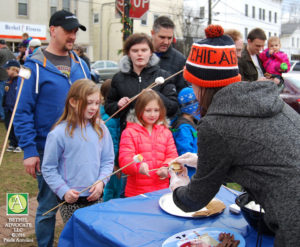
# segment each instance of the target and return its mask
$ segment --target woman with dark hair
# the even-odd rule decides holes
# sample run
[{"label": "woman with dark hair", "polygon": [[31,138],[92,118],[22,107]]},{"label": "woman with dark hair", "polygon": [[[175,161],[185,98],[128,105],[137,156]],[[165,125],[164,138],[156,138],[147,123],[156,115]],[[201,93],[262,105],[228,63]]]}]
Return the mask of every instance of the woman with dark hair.
[{"label": "woman with dark hair", "polygon": [[186,212],[199,210],[208,204],[213,197],[218,193],[221,185],[229,179],[241,185],[249,193],[256,203],[260,204],[265,211],[264,220],[275,235],[274,246],[299,246],[300,240],[300,189],[300,116],[279,97],[277,86],[271,81],[265,81],[241,82],[241,77],[239,73],[234,43],[227,35],[223,35],[223,27],[210,25],[205,31],[207,38],[193,45],[184,72],[184,78],[191,83],[202,110],[200,122],[198,128],[198,154],[186,154],[174,160],[182,164],[188,164],[197,168],[196,172],[190,182],[188,177],[183,174],[177,175],[171,172],[171,181],[170,186],[173,191],[173,199],[176,205]]},{"label": "woman with dark hair", "polygon": [[[149,36],[142,33],[137,33],[128,37],[124,44],[123,51],[124,55],[121,59],[119,64],[120,70],[112,79],[111,88],[105,103],[105,110],[107,114],[111,115],[126,104],[131,98],[139,93],[144,89],[154,82],[157,77],[167,77],[171,74],[163,70],[158,67],[159,58],[154,53],[153,45]],[[172,117],[176,112],[178,108],[176,88],[172,79],[166,82],[153,88],[159,95],[163,101],[166,108],[168,117]],[[116,116],[120,118],[121,130],[123,130],[126,126],[126,118],[127,114],[134,106],[135,102],[133,102]]]}]

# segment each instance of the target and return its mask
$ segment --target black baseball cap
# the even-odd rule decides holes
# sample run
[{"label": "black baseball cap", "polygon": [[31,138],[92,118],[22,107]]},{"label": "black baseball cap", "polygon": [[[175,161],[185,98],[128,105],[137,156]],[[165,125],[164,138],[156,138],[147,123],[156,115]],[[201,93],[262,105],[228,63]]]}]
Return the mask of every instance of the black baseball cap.
[{"label": "black baseball cap", "polygon": [[86,31],[86,27],[80,24],[76,16],[72,13],[65,10],[61,10],[56,12],[51,16],[49,23],[49,27],[52,26],[60,26],[66,30],[68,30],[68,31],[76,28],[80,28],[81,30]]}]

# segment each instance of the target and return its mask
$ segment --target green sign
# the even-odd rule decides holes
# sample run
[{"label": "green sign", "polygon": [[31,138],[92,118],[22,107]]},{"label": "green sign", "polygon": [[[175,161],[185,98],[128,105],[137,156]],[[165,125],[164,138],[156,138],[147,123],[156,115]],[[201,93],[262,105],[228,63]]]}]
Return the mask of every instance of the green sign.
[{"label": "green sign", "polygon": [[13,216],[20,215],[28,215],[28,211],[29,207],[28,202],[28,193],[7,193],[7,215],[15,215]]}]

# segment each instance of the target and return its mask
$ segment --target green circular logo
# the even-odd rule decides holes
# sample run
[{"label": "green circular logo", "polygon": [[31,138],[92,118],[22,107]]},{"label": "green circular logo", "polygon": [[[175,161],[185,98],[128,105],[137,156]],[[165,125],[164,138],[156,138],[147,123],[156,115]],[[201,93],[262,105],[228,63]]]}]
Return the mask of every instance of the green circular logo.
[{"label": "green circular logo", "polygon": [[11,196],[8,202],[9,209],[13,212],[17,214],[21,213],[26,210],[27,206],[27,203],[26,198],[22,195],[19,194]]}]

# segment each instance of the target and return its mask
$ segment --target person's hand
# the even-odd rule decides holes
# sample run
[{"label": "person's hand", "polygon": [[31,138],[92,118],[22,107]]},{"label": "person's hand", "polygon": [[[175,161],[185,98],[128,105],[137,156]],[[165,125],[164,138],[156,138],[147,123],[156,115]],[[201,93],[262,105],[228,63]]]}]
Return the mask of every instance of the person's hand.
[{"label": "person's hand", "polygon": [[168,167],[162,166],[164,167],[160,167],[157,171],[156,173],[160,178],[162,180],[168,178]]},{"label": "person's hand", "polygon": [[181,164],[184,165],[184,164],[190,167],[192,167],[197,168],[198,156],[196,153],[192,153],[188,152],[184,154],[176,158],[176,159],[171,162],[172,163],[176,162]]},{"label": "person's hand", "polygon": [[280,81],[281,80],[277,78],[273,78],[274,83],[277,85],[279,85]]},{"label": "person's hand", "polygon": [[78,200],[79,196],[79,192],[75,190],[71,189],[69,190],[65,193],[64,198],[66,202],[72,204],[70,203],[74,203]]},{"label": "person's hand", "polygon": [[189,184],[190,180],[187,174],[187,169],[188,168],[184,167],[182,172],[177,174],[171,169],[169,169],[169,173],[171,177],[170,180],[170,184],[169,188],[173,191],[177,188]]},{"label": "person's hand", "polygon": [[38,157],[29,157],[31,158],[24,159],[23,164],[25,168],[25,171],[29,174],[34,178],[36,178],[36,171],[39,172],[40,172],[40,158]]},{"label": "person's hand", "polygon": [[[120,171],[115,174],[118,179],[121,179],[122,175],[122,172]],[[113,172],[114,172],[120,169],[120,167],[119,167],[115,165],[114,164]]]},{"label": "person's hand", "polygon": [[130,99],[128,97],[125,97],[121,98],[118,102],[118,104],[117,104],[119,108],[121,108],[125,105],[127,104]]},{"label": "person's hand", "polygon": [[143,162],[143,164],[142,162],[139,168],[139,173],[150,177],[149,171],[149,167],[147,163]]},{"label": "person's hand", "polygon": [[92,188],[88,191],[91,193],[87,198],[88,201],[95,201],[99,199],[103,193],[104,185],[104,184],[102,181],[98,183],[91,187]]},{"label": "person's hand", "polygon": [[270,79],[265,77],[261,77],[256,80],[258,81],[269,81]]},{"label": "person's hand", "polygon": [[274,52],[274,50],[273,49],[269,49],[269,53],[271,56]]}]

